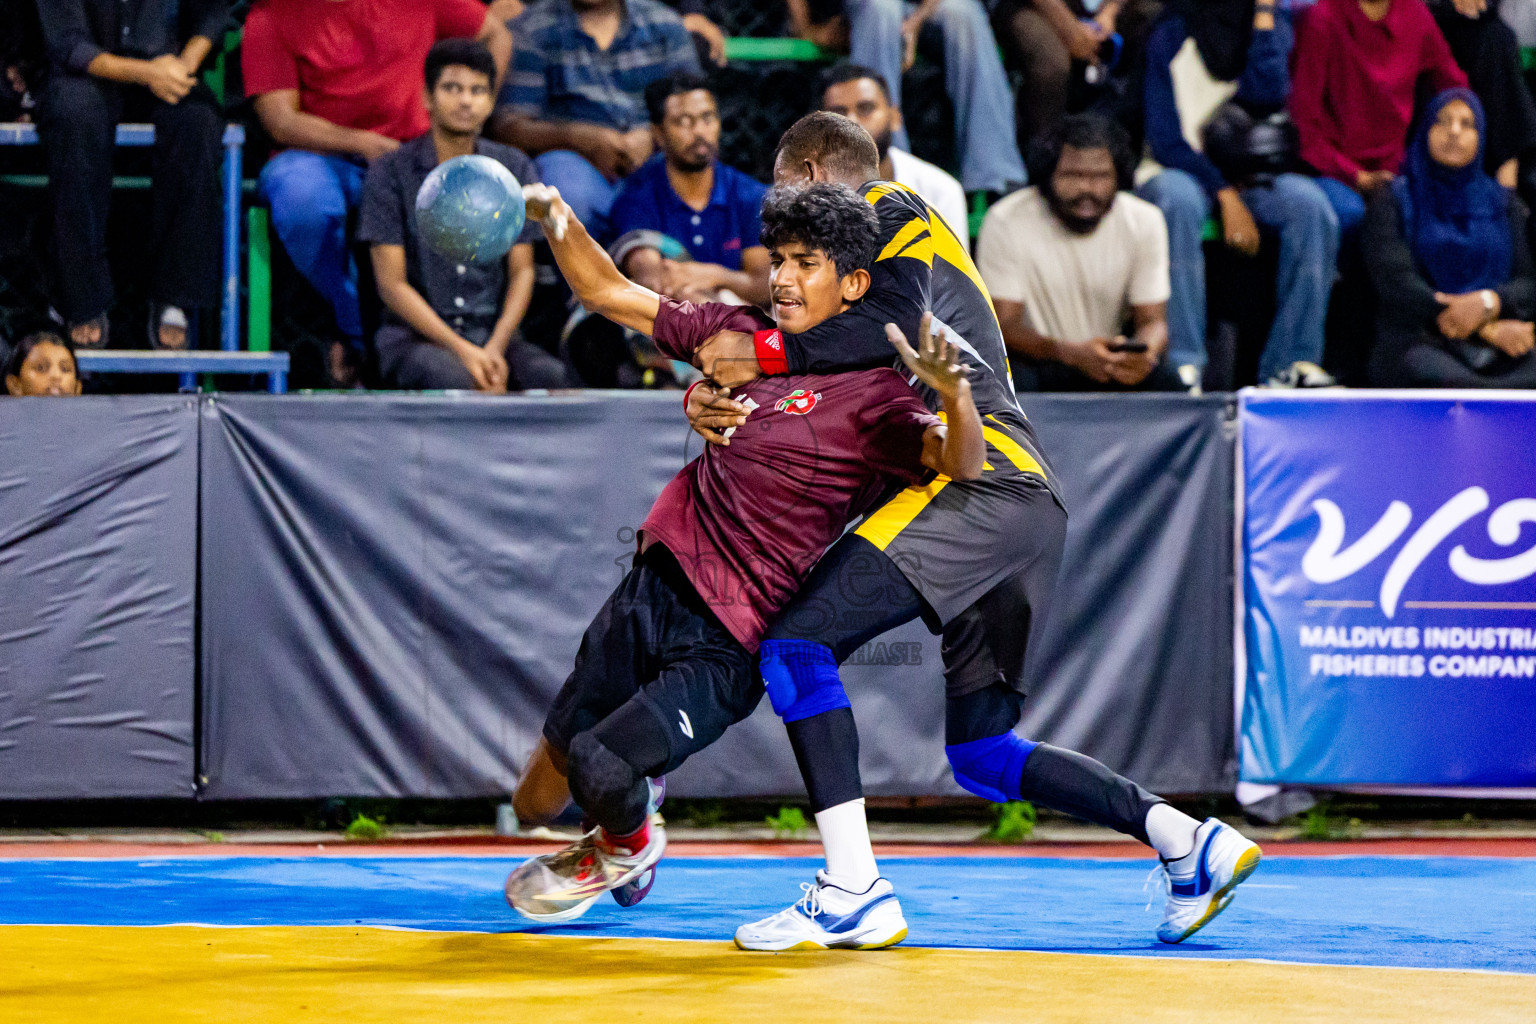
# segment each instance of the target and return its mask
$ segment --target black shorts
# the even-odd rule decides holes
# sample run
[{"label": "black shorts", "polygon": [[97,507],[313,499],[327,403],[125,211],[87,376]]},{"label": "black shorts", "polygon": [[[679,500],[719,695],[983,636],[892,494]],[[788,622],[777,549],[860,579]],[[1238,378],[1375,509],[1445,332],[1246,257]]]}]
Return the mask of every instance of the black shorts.
[{"label": "black shorts", "polygon": [[596,615],[584,635],[570,676],[562,687],[544,724],[543,735],[560,754],[568,754],[572,740],[634,699],[652,713],[668,738],[666,751],[645,752],[613,750],[630,762],[661,760],[657,774],[672,771],[688,757],[717,740],[727,727],[751,715],[764,693],[756,658],[729,633],[700,597],[670,552],[655,544],[642,555]]},{"label": "black shorts", "polygon": [[[1027,494],[1020,518],[1028,535],[1014,545],[1020,552],[1004,577],[945,624],[910,581],[911,572],[857,533],[846,534],[817,563],[805,585],[765,634],[768,638],[809,640],[829,646],[840,665],[868,640],[920,616],[934,633],[941,633],[947,697],[958,698],[999,683],[1020,693],[1026,692],[1024,666],[1030,638],[1038,633],[1053,595],[1065,537],[1066,514],[1043,486]],[[945,542],[957,550],[965,547],[967,538],[958,535]],[[930,557],[943,558],[945,551],[937,547]]]},{"label": "black shorts", "polygon": [[[1052,520],[1066,518],[1059,499],[1044,476],[1046,469],[1031,453],[1035,448],[1032,429],[1021,417],[1006,414],[987,416],[982,425],[987,442],[987,465],[980,479],[954,482],[945,477],[898,492],[860,523],[854,531],[892,559],[942,623],[948,624],[1008,579],[1043,558],[1051,558]],[[1057,505],[1056,511],[1041,509],[1041,505]]]}]

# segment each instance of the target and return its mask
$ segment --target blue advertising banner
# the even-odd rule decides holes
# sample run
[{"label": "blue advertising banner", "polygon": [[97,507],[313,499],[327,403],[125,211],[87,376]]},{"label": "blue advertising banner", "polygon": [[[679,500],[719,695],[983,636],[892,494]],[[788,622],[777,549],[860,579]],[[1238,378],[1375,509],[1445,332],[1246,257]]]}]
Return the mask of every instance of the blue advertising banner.
[{"label": "blue advertising banner", "polygon": [[1237,670],[1241,780],[1259,783],[1432,787],[1516,788],[1536,786],[1536,398],[1513,393],[1336,393],[1308,395],[1246,392],[1241,398],[1241,648]]}]

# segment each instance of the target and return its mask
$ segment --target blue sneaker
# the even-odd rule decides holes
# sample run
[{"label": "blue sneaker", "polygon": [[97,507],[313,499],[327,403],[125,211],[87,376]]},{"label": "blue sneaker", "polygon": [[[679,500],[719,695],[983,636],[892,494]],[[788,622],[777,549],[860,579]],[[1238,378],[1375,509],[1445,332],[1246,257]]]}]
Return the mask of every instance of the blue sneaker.
[{"label": "blue sneaker", "polygon": [[1162,875],[1168,890],[1164,918],[1157,930],[1158,939],[1166,943],[1180,943],[1208,924],[1231,903],[1234,888],[1251,875],[1261,861],[1261,849],[1236,830],[1214,818],[1209,818],[1196,830],[1194,851],[1174,862],[1161,861],[1153,873],[1153,880]]},{"label": "blue sneaker", "polygon": [[[631,907],[642,901],[650,891],[655,881],[655,868],[651,867],[630,881],[610,891],[613,898],[621,907]],[[661,777],[653,779],[647,778],[650,793],[648,803],[647,814],[650,819],[656,817],[665,798],[665,778]],[[659,820],[653,823],[661,824]]]},{"label": "blue sneaker", "polygon": [[879,949],[897,944],[907,936],[908,928],[890,882],[880,877],[863,893],[850,892],[828,882],[824,871],[818,871],[816,884],[802,883],[803,897],[793,905],[763,920],[741,926],[735,933],[735,944],[743,950],[774,952],[805,949]]}]

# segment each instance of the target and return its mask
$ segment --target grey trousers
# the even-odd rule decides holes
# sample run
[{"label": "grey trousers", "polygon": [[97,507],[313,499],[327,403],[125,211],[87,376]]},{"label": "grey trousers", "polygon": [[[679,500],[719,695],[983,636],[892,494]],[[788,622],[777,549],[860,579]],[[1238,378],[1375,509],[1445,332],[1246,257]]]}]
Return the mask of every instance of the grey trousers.
[{"label": "grey trousers", "polygon": [[[408,390],[474,390],[476,386],[473,378],[458,358],[450,351],[426,339],[410,328],[400,324],[384,324],[375,337],[382,381],[386,387]],[[560,388],[574,386],[562,361],[515,332],[506,352],[509,374],[508,390],[521,390],[533,388]]]}]

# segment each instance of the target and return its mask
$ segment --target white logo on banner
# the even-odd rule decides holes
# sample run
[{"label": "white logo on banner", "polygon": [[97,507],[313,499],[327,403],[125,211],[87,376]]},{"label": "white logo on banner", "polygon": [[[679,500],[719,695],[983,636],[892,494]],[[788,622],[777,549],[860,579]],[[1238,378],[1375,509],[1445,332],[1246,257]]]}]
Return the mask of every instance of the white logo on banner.
[{"label": "white logo on banner", "polygon": [[[1375,524],[1353,544],[1341,548],[1346,532],[1344,516],[1338,505],[1327,499],[1316,499],[1312,506],[1321,522],[1319,533],[1303,556],[1302,574],[1312,583],[1329,584],[1348,578],[1376,560],[1407,531],[1413,520],[1413,511],[1404,501],[1393,500]],[[1422,564],[1450,534],[1489,507],[1490,499],[1484,488],[1473,486],[1459,492],[1423,521],[1395,556],[1383,579],[1380,592],[1381,609],[1389,619],[1394,616],[1403,589]],[[1509,584],[1536,575],[1536,545],[1517,555],[1501,559],[1483,559],[1470,555],[1461,544],[1449,553],[1448,564],[1455,576],[1467,583],[1486,586]],[[1488,517],[1487,532],[1493,543],[1506,547],[1517,544],[1524,523],[1536,523],[1536,498],[1518,498],[1505,502]]]}]

